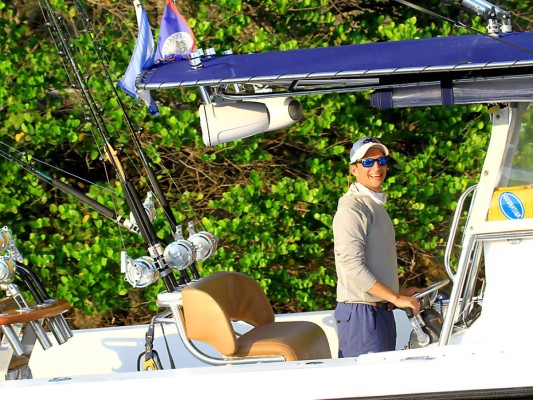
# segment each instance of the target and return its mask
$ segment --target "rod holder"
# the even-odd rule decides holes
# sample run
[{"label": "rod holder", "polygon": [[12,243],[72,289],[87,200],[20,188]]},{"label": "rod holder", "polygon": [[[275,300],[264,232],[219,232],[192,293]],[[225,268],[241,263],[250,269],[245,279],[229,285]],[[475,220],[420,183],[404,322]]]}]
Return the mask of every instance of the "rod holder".
[{"label": "rod holder", "polygon": [[50,349],[49,348],[53,345],[43,328],[39,321],[29,321],[29,324],[32,328],[33,329],[36,336],[44,350]]},{"label": "rod holder", "polygon": [[49,318],[45,318],[45,322],[47,326],[52,333],[59,344],[64,344],[67,340],[69,338],[67,338],[55,317],[51,317]]},{"label": "rod holder", "polygon": [[15,333],[15,332],[11,325],[0,325],[0,329],[8,341],[15,354],[18,356],[20,356],[24,355],[24,350],[22,344]]},{"label": "rod holder", "polygon": [[57,320],[57,321],[60,328],[64,334],[67,339],[69,339],[73,337],[73,333],[65,319],[64,315],[59,315],[53,318]]}]

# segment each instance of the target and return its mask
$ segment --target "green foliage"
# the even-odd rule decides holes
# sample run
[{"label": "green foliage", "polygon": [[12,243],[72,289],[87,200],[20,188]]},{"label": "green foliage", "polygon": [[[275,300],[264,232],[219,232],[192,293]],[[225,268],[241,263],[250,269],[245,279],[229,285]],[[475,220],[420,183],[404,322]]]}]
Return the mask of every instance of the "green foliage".
[{"label": "green foliage", "polygon": [[[213,257],[197,265],[203,275],[219,270],[239,270],[259,280],[277,311],[315,310],[332,307],[336,298],[331,225],[338,198],[347,188],[347,156],[351,142],[364,135],[380,137],[392,151],[392,163],[386,185],[388,208],[396,226],[401,270],[406,272],[414,261],[403,256],[402,250],[413,249],[417,273],[428,272],[427,258],[440,260],[456,198],[476,180],[487,144],[489,121],[480,116],[482,107],[472,106],[386,111],[369,108],[367,93],[302,97],[305,119],[291,128],[207,149],[203,146],[197,112],[200,97],[195,90],[177,90],[155,94],[162,114],[155,119],[129,97],[119,95],[135,130],[142,128],[143,153],[153,161],[178,221],[184,225],[191,219],[220,238],[220,247]],[[69,86],[69,80],[36,5],[15,8],[0,0],[0,29],[3,34],[3,56],[0,62],[0,140],[36,159],[60,169],[47,171],[65,182],[75,182],[79,189],[123,216],[130,215],[121,190],[106,159],[96,128],[86,118],[79,91]],[[0,203],[1,224],[11,228],[24,257],[42,278],[53,295],[68,299],[79,312],[88,315],[109,311],[134,312],[133,293],[120,272],[120,251],[136,258],[147,253],[141,237],[128,232],[80,202],[36,179],[5,159],[1,159]],[[421,38],[455,33],[452,23],[434,20],[391,2],[332,3],[324,0],[200,1],[180,3],[201,48],[229,49],[238,53]],[[110,134],[125,160],[139,160],[121,110],[92,48],[92,41],[76,23],[75,10],[69,2],[57,1],[77,37],[73,42],[82,59],[88,82]],[[98,25],[93,36],[101,48],[112,82],[117,82],[125,71],[133,49],[136,27],[132,6],[116,1],[91,3],[91,12]],[[151,311],[157,310],[154,299],[163,288],[161,282],[142,290],[142,299]],[[138,178],[141,167],[128,163],[125,171],[143,194],[149,189],[145,178]],[[153,27],[158,26],[164,2],[149,1],[145,4]],[[153,226],[161,237],[171,237],[162,215]],[[473,27],[483,29],[478,20]]]},{"label": "green foliage", "polygon": [[225,254],[221,257],[215,257],[216,265],[210,265],[210,269],[237,270],[253,276],[261,283],[267,292],[276,302],[290,304],[298,308],[314,308],[332,305],[331,301],[325,304],[317,297],[310,296],[309,290],[319,290],[330,291],[327,287],[332,283],[331,278],[326,272],[328,266],[323,262],[330,256],[324,251],[330,248],[331,237],[330,230],[332,214],[323,214],[323,202],[327,200],[326,195],[317,188],[310,187],[307,182],[286,177],[276,181],[255,171],[250,174],[249,183],[245,186],[237,185],[228,190],[221,199],[210,202],[210,207],[226,210],[228,217],[216,221],[212,230],[221,240]]}]

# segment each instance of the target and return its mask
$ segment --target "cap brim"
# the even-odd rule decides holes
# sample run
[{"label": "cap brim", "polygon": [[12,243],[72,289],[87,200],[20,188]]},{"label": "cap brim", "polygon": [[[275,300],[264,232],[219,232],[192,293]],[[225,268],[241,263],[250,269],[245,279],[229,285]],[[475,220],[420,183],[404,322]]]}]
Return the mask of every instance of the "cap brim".
[{"label": "cap brim", "polygon": [[389,154],[388,148],[384,145],[380,143],[367,143],[360,147],[356,153],[351,156],[350,161],[352,163],[364,157],[368,150],[373,147],[379,147],[383,152],[385,156],[388,156]]}]

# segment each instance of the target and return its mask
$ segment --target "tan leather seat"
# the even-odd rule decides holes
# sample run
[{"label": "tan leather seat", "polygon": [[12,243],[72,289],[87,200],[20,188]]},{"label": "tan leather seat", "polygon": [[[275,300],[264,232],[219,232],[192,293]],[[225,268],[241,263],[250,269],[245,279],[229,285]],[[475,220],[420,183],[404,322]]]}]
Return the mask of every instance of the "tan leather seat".
[{"label": "tan leather seat", "polygon": [[[183,312],[186,332],[189,339],[208,343],[226,357],[239,357],[281,355],[288,361],[331,358],[331,352],[325,332],[317,324],[307,321],[275,322],[275,316],[269,301],[259,284],[249,276],[236,272],[217,272],[209,276],[192,283],[183,289],[182,296]],[[255,327],[248,332],[238,337],[233,328],[231,320],[247,322]]]}]

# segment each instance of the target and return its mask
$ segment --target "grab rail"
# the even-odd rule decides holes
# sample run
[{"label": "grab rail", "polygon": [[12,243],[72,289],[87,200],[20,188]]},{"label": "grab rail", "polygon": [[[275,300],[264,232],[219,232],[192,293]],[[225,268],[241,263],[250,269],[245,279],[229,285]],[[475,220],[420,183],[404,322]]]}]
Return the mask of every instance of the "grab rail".
[{"label": "grab rail", "polygon": [[473,192],[474,197],[477,188],[477,184],[476,184],[466,189],[459,199],[451,226],[450,233],[448,239],[444,257],[444,263],[446,271],[451,280],[453,281],[455,276],[451,268],[450,262],[450,258],[453,247],[458,226],[461,215],[466,197]]}]

